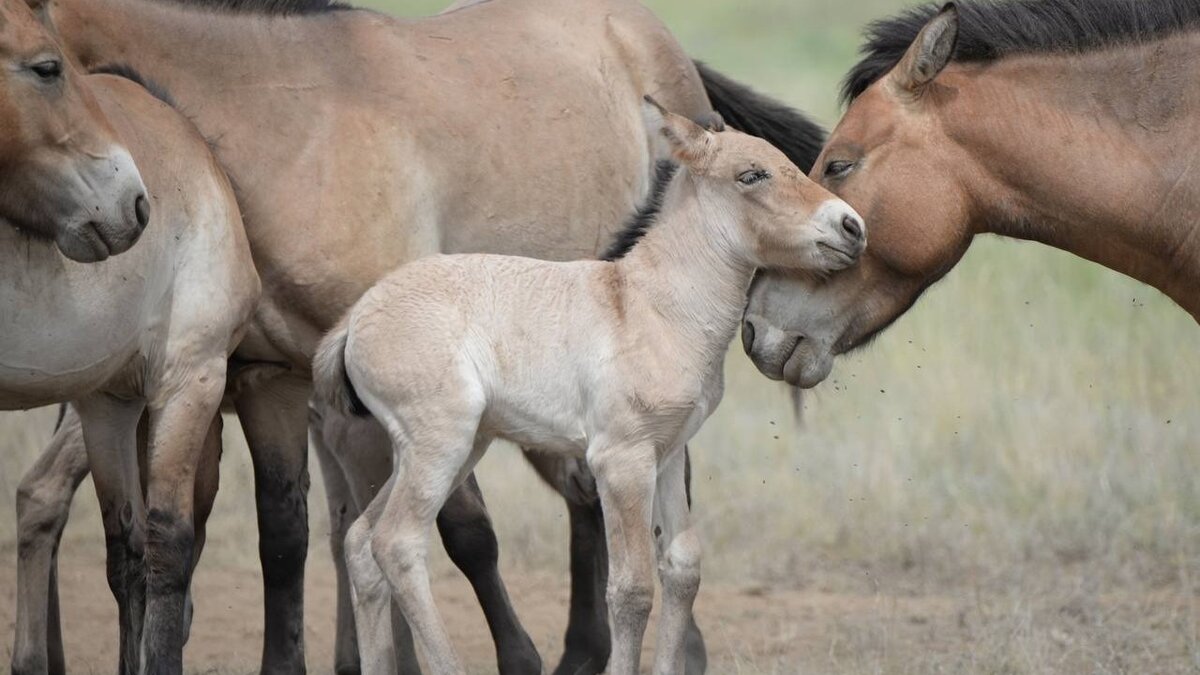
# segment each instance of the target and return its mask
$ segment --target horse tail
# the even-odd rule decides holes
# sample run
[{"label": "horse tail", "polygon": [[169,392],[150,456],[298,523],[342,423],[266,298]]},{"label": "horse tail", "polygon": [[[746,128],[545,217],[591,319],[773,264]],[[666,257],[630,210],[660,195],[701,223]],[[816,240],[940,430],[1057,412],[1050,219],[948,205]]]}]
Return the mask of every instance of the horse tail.
[{"label": "horse tail", "polygon": [[324,337],[318,347],[313,362],[313,377],[316,400],[343,412],[348,412],[356,416],[368,416],[370,412],[356,392],[346,368],[345,353],[349,329],[348,320],[344,319]]},{"label": "horse tail", "polygon": [[810,172],[826,139],[826,131],[802,113],[781,102],[761,94],[697,61],[696,66],[711,104],[728,125],[744,133],[762,138],[778,148],[805,173]]}]

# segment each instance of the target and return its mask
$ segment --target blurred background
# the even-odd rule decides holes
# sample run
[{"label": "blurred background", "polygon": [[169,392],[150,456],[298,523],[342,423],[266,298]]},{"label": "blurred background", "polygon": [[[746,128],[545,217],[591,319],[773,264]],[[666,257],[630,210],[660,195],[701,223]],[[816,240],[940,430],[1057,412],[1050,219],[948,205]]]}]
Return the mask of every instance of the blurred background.
[{"label": "blurred background", "polygon": [[[707,548],[697,613],[711,645],[711,672],[908,673],[945,672],[1044,673],[1200,672],[1200,451],[1200,326],[1155,290],[1046,247],[982,237],[961,263],[870,349],[840,360],[828,382],[804,397],[803,424],[795,422],[786,388],[760,377],[736,345],[729,357],[726,401],[693,443],[695,513]],[[757,0],[753,3],[709,0],[650,0],[652,6],[694,57],[812,114],[829,127],[841,114],[836,94],[841,77],[854,61],[862,25],[909,4],[899,0]],[[207,672],[253,672],[258,659],[260,614],[252,477],[240,429],[227,419],[222,484],[197,581],[197,624],[186,662]],[[520,612],[549,664],[557,658],[566,621],[566,510],[511,447],[495,447],[477,470],[500,536],[503,570]],[[108,658],[95,656],[115,641],[115,612],[104,581],[102,533],[89,482],[77,498],[63,553],[68,653],[75,670],[112,670]],[[0,624],[0,657],[11,644],[15,486],[51,433],[54,411],[0,414]],[[308,609],[309,659],[313,672],[326,672],[332,661],[332,585],[324,497],[314,459]],[[493,671],[490,644],[468,588],[438,550],[436,589],[459,644],[477,672]],[[373,0],[365,4],[397,15],[436,13],[445,2]]]}]

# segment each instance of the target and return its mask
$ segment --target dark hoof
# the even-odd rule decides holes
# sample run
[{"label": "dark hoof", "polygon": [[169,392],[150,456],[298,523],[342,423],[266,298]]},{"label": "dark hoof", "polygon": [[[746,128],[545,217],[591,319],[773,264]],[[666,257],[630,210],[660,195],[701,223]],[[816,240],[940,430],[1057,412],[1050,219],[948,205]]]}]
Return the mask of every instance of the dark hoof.
[{"label": "dark hoof", "polygon": [[531,642],[527,645],[527,649],[523,649],[518,653],[503,656],[498,659],[498,667],[501,675],[540,675],[544,672],[542,660]]}]

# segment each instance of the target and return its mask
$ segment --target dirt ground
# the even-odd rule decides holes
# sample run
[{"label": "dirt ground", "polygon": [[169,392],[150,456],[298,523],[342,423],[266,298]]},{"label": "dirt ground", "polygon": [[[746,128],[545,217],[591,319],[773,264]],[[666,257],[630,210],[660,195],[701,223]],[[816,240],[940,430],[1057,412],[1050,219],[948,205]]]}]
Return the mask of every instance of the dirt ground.
[{"label": "dirt ground", "polygon": [[[1165,582],[1160,589],[1137,592],[1098,592],[1090,587],[1087,574],[981,583],[973,589],[958,583],[945,591],[905,589],[906,580],[871,581],[870,570],[839,570],[817,575],[807,588],[705,585],[696,608],[709,645],[712,673],[856,673],[999,672],[1180,673],[1200,671],[1196,647],[1200,598],[1185,584]],[[189,673],[254,673],[261,643],[259,579],[253,568],[202,566],[195,581],[197,616],[185,656]],[[69,670],[74,673],[111,672],[116,661],[116,616],[96,547],[66,542],[61,576]],[[567,601],[567,580],[559,575],[506,573],[519,612],[548,664],[559,654]],[[471,672],[495,672],[494,657],[483,619],[466,583],[448,571],[434,580],[440,606]],[[329,672],[332,661],[334,591],[331,564],[318,553],[309,560],[306,640],[311,673]],[[7,662],[11,649],[15,569],[7,564],[0,571],[0,652]],[[653,639],[648,636],[647,667]]]}]

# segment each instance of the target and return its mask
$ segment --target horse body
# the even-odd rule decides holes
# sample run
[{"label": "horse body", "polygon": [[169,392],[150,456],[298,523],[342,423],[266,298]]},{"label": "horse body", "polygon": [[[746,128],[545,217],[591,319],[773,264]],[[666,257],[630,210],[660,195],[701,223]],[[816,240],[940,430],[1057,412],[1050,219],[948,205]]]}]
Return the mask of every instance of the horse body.
[{"label": "horse body", "polygon": [[[192,566],[194,486],[209,427],[219,404],[225,378],[225,363],[245,328],[260,289],[231,188],[198,133],[179,114],[134,83],[108,74],[86,77],[100,106],[140,167],[156,216],[136,247],[121,256],[84,266],[63,259],[49,242],[33,240],[12,247],[1,274],[0,310],[20,320],[8,324],[0,341],[6,361],[0,372],[3,407],[25,407],[66,400],[75,401],[83,425],[67,425],[84,437],[110,544],[110,584],[122,603],[122,669],[135,670],[143,657],[147,669],[154,672],[178,662],[185,619],[184,589]],[[47,664],[47,646],[37,616],[46,616],[44,586],[52,573],[48,559],[22,555],[22,574],[36,592],[22,595],[18,635],[13,664],[14,672],[38,672]],[[147,477],[139,477],[136,427],[144,409],[149,413]],[[24,491],[24,507],[40,496]]]},{"label": "horse body", "polygon": [[1035,9],[1021,3],[964,3],[935,16],[926,8],[877,25],[869,55],[848,78],[851,104],[813,170],[813,177],[860,209],[873,226],[872,246],[859,266],[821,282],[768,274],[754,286],[746,315],[745,348],[766,375],[811,387],[828,376],[834,356],[866,343],[910,307],[922,292],[956,264],[976,234],[993,233],[1042,242],[1074,253],[1156,287],[1200,321],[1200,175],[1193,169],[1200,130],[1194,122],[1200,110],[1200,11],[1194,3],[1172,0],[1135,3],[1055,0]]},{"label": "horse body", "polygon": [[865,243],[863,226],[850,208],[815,186],[769,143],[732,131],[718,135],[647,104],[647,123],[662,133],[683,174],[668,186],[663,212],[654,228],[633,222],[642,241],[617,261],[552,262],[482,254],[425,258],[398,269],[367,291],[323,343],[313,364],[319,398],[346,410],[357,394],[389,433],[393,446],[393,475],[348,533],[346,545],[365,671],[385,672],[391,659],[388,603],[394,593],[434,673],[463,672],[432,601],[425,564],[430,525],[495,437],[538,446],[539,451],[586,457],[604,504],[612,573],[608,591],[614,635],[610,673],[637,673],[643,636],[652,600],[655,550],[665,598],[656,671],[684,672],[685,638],[699,581],[699,544],[688,523],[683,447],[721,398],[723,357],[737,327],[747,289],[757,266],[778,265],[822,274],[851,264]]}]

